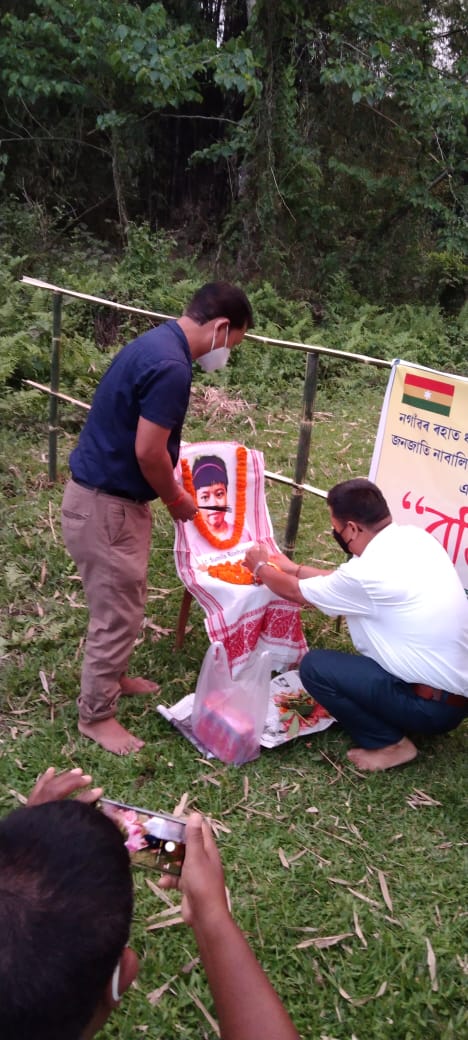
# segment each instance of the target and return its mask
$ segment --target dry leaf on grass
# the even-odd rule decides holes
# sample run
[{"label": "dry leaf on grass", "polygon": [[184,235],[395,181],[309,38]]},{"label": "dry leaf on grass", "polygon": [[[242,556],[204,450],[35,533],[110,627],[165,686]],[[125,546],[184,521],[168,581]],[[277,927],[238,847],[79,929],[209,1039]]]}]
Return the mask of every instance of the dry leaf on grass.
[{"label": "dry leaf on grass", "polygon": [[53,538],[55,544],[57,544],[57,538],[52,517],[52,503],[53,502],[49,501],[48,506],[48,512],[49,524]]},{"label": "dry leaf on grass", "polygon": [[282,848],[278,848],[278,855],[281,863],[286,869],[290,869],[290,864]]},{"label": "dry leaf on grass", "polygon": [[[347,880],[335,877],[330,876],[326,879],[330,882],[344,886],[349,888],[350,884],[349,880]],[[358,882],[355,882],[355,884],[361,884],[366,879],[365,877]]]},{"label": "dry leaf on grass", "polygon": [[431,988],[433,992],[437,992],[439,988],[437,978],[437,967],[435,954],[430,941],[426,936],[427,958],[427,962],[431,983]]},{"label": "dry leaf on grass", "polygon": [[302,849],[289,858],[289,864],[291,864],[302,857],[304,855],[310,850],[306,849]]},{"label": "dry leaf on grass", "polygon": [[355,910],[353,912],[353,918],[355,930],[356,934],[360,940],[365,949],[367,947],[367,942],[361,928],[358,916]]},{"label": "dry leaf on grass", "polygon": [[146,929],[148,932],[165,928],[170,927],[175,925],[184,924],[184,920],[181,914],[177,916],[172,916],[165,920],[160,920],[153,924],[148,926]]},{"label": "dry leaf on grass", "polygon": [[156,1005],[164,994],[170,987],[173,982],[182,974],[189,974],[200,962],[200,958],[197,957],[192,959],[181,967],[179,973],[173,976],[165,983],[151,992],[147,994],[147,998],[152,1006]]},{"label": "dry leaf on grass", "polygon": [[325,866],[329,867],[331,865],[331,861],[325,858],[312,849],[307,850],[317,858],[321,866]]},{"label": "dry leaf on grass", "polygon": [[386,905],[390,912],[393,913],[393,904],[389,892],[385,876],[383,870],[378,870],[377,872],[380,886],[383,898]]},{"label": "dry leaf on grass", "polygon": [[416,809],[420,807],[433,806],[441,806],[442,803],[434,799],[424,791],[418,789],[414,789],[407,799],[407,803],[411,808]]},{"label": "dry leaf on grass", "polygon": [[155,895],[161,900],[169,907],[176,909],[178,909],[178,905],[171,899],[165,890],[160,888],[157,884],[150,879],[145,877],[146,884],[152,892]]},{"label": "dry leaf on grass", "polygon": [[336,841],[339,841],[347,845],[352,848],[355,848],[355,843],[346,838],[342,837],[342,836],[332,832],[326,830],[321,828],[323,834],[331,838]]},{"label": "dry leaf on grass", "polygon": [[318,750],[320,754],[336,771],[341,777],[343,774],[343,767],[339,763],[335,763],[326,753],[326,752],[321,749]]},{"label": "dry leaf on grass", "polygon": [[193,785],[201,782],[209,783],[215,786],[220,787],[221,785],[220,781],[214,777],[208,774],[204,774],[200,776],[200,777],[193,781]]},{"label": "dry leaf on grass", "polygon": [[181,973],[186,974],[190,973],[193,969],[195,967],[200,963],[200,957],[195,957],[185,964],[180,968]]},{"label": "dry leaf on grass", "polygon": [[373,1000],[377,999],[382,996],[383,996],[387,988],[387,983],[385,980],[375,994],[361,998],[352,998],[342,987],[338,987],[339,992],[342,997],[354,1006],[362,1006]]},{"label": "dry leaf on grass", "polygon": [[217,839],[220,833],[232,834],[231,829],[223,823],[216,819],[210,817],[209,822],[212,829],[214,833]]},{"label": "dry leaf on grass", "polygon": [[45,693],[48,694],[50,693],[47,678],[44,672],[45,671],[40,670],[39,672],[39,676],[42,687]]},{"label": "dry leaf on grass", "polygon": [[352,888],[348,888],[349,893],[353,894],[356,897],[370,905],[380,908],[379,902],[359,892]]},{"label": "dry leaf on grass", "polygon": [[25,805],[27,802],[27,797],[24,796],[15,790],[13,789],[8,789],[8,791],[11,795],[15,797],[20,804]]},{"label": "dry leaf on grass", "polygon": [[304,949],[313,946],[319,949],[324,949],[335,945],[348,938],[352,937],[353,933],[347,932],[349,933],[342,933],[337,935],[321,937],[316,937],[304,940],[295,947],[298,949]]},{"label": "dry leaf on grass", "polygon": [[176,816],[180,816],[184,815],[189,800],[189,796],[187,792],[184,792],[181,797],[179,801],[173,810],[172,815]]},{"label": "dry leaf on grass", "polygon": [[160,911],[156,914],[151,915],[147,920],[147,922],[151,921],[162,920],[169,918],[176,915],[180,912],[180,906],[172,906]]},{"label": "dry leaf on grass", "polygon": [[156,642],[172,633],[175,630],[171,628],[165,628],[158,625],[146,618],[145,617],[143,625],[144,630],[149,629],[154,633],[151,638],[153,642]]},{"label": "dry leaf on grass", "polygon": [[215,1019],[211,1015],[206,1007],[199,997],[196,994],[189,990],[189,994],[191,998],[196,1005],[205,1017],[214,1033],[219,1037],[221,1036],[219,1027]]},{"label": "dry leaf on grass", "polygon": [[161,998],[171,985],[176,979],[178,975],[174,975],[165,983],[156,989],[151,992],[147,994],[147,998],[150,1004],[154,1006],[159,1002]]}]

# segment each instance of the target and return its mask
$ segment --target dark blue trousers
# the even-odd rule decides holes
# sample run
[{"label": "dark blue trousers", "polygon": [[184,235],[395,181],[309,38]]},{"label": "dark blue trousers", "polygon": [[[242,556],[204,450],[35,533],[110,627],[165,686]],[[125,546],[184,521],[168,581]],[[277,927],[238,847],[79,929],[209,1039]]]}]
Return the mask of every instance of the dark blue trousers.
[{"label": "dark blue trousers", "polygon": [[466,713],[457,706],[448,705],[445,701],[429,701],[416,696],[411,685],[393,676],[368,657],[329,650],[310,650],[302,660],[299,671],[302,685],[343,727],[350,735],[357,746],[369,749],[382,748],[398,742],[408,733],[439,734],[450,731],[459,725]]}]

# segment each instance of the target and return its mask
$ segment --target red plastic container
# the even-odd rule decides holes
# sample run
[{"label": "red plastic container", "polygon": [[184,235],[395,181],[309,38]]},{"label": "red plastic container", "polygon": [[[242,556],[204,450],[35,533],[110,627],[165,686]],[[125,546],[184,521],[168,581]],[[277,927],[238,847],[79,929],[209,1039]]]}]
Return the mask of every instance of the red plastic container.
[{"label": "red plastic container", "polygon": [[223,762],[230,764],[241,764],[258,756],[259,752],[258,742],[256,738],[252,718],[245,715],[231,704],[232,698],[226,697],[225,691],[213,690],[206,694],[201,715],[193,729],[195,736],[202,742],[204,746]]}]

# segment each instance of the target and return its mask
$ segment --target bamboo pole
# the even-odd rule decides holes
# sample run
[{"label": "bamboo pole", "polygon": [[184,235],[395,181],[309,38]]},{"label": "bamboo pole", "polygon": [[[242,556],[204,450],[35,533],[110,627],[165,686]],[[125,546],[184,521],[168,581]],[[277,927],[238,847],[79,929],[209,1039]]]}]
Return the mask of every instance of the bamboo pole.
[{"label": "bamboo pole", "polygon": [[[318,374],[319,358],[318,354],[310,352],[307,356],[304,387],[302,419],[300,425],[296,459],[294,481],[296,485],[302,485],[307,472],[310,450],[313,414]],[[303,497],[303,487],[296,486],[291,496],[289,510],[284,539],[284,551],[287,556],[293,558],[302,507]]]},{"label": "bamboo pole", "polygon": [[62,293],[55,293],[53,297],[53,329],[51,350],[50,383],[51,394],[49,404],[49,454],[48,463],[49,481],[54,482],[57,476],[57,440],[58,398],[56,394],[59,389],[60,375],[61,325],[62,305]]},{"label": "bamboo pole", "polygon": [[[319,354],[367,364],[379,367],[392,368],[392,362],[382,359],[333,348],[329,348],[316,344],[310,344],[262,336],[247,332],[244,338],[245,341],[252,341],[265,345],[278,346],[303,352],[314,351]],[[51,283],[29,277],[24,275],[21,280],[23,284],[54,292],[60,292],[64,295],[74,298],[96,303],[128,313],[132,313],[144,315],[164,321],[172,319],[174,315],[121,304],[107,299],[57,286]]]}]

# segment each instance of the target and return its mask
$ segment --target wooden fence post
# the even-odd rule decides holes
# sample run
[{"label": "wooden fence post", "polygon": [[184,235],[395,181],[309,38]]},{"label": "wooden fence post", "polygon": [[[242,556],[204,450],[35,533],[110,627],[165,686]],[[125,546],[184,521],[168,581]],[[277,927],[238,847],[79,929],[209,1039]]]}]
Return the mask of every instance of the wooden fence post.
[{"label": "wooden fence post", "polygon": [[48,463],[49,481],[55,482],[57,475],[57,438],[58,398],[54,395],[59,391],[60,375],[61,327],[62,303],[62,293],[54,293],[53,300],[53,326],[51,352],[50,375],[50,387],[52,392],[50,396],[49,407],[49,442]]},{"label": "wooden fence post", "polygon": [[[304,483],[307,472],[310,450],[312,424],[318,375],[319,355],[314,352],[309,352],[307,356],[303,401],[303,408],[297,449],[294,480],[298,484]],[[284,539],[284,551],[287,556],[293,558],[303,499],[303,491],[299,488],[295,488],[291,496],[289,510]]]}]

